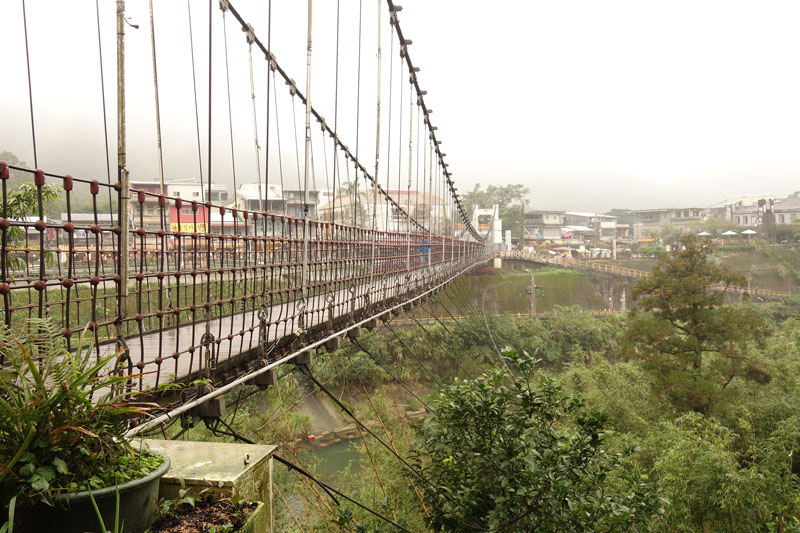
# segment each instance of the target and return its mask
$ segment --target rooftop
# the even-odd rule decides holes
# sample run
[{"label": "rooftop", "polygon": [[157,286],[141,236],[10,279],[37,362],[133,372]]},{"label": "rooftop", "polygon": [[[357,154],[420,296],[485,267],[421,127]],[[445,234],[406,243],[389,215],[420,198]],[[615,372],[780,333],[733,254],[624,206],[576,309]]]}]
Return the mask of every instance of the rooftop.
[{"label": "rooftop", "polygon": [[[177,185],[193,185],[202,186],[205,190],[209,184],[206,182],[202,182],[194,178],[180,178],[176,179],[164,179],[164,186]],[[160,180],[140,179],[130,179],[130,185],[135,187],[137,185],[160,186],[161,184]],[[215,191],[227,191],[228,189],[227,185],[211,182],[211,189]]]},{"label": "rooftop", "polygon": [[777,198],[774,195],[760,195],[756,196],[744,196],[730,197],[722,201],[716,203],[708,207],[707,209],[716,209],[730,206],[739,205],[746,207],[754,205],[757,205],[758,201],[764,199],[768,200]]},{"label": "rooftop", "polygon": [[662,212],[676,211],[691,210],[703,210],[704,208],[693,206],[689,206],[687,207],[681,207],[659,208],[647,209],[633,210],[632,213],[639,213]]},{"label": "rooftop", "polygon": [[[93,223],[95,219],[95,213],[77,213],[73,212],[71,215],[72,222],[79,223],[89,222]],[[101,223],[104,222],[115,222],[115,216],[108,213],[97,213],[97,221]],[[64,222],[68,220],[69,213],[63,212],[61,214],[61,221]],[[39,220],[37,216],[35,220]]]},{"label": "rooftop", "polygon": [[569,211],[565,213],[567,215],[584,217],[589,218],[598,218],[611,219],[615,219],[618,217],[611,215],[607,215],[595,213],[587,212],[577,212]]},{"label": "rooftop", "polygon": [[[775,200],[773,204],[773,209],[775,212],[800,210],[800,198],[789,197],[787,198]],[[754,213],[758,211],[758,205],[751,205],[736,210],[735,213]]]}]

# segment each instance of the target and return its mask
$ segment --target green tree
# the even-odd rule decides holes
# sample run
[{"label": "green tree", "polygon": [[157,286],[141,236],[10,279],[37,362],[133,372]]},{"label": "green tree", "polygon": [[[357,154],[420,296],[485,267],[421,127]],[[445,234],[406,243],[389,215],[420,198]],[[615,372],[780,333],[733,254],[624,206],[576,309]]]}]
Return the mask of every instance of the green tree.
[{"label": "green tree", "polygon": [[523,360],[509,352],[510,361],[516,366],[516,378],[512,379],[504,367],[494,367],[475,380],[456,381],[441,393],[435,406],[438,415],[428,417],[419,428],[419,453],[425,474],[442,492],[425,490],[433,530],[440,531],[627,531],[661,511],[661,501],[638,480],[631,478],[629,488],[616,495],[606,483],[607,476],[622,456],[609,454],[605,448],[605,415],[586,410],[580,397],[567,397],[553,380],[535,375],[536,360]]},{"label": "green tree", "polygon": [[659,239],[661,243],[672,246],[679,242],[681,238],[686,231],[682,228],[670,226],[665,226],[667,227],[662,228],[659,235]]},{"label": "green tree", "polygon": [[[13,190],[21,184],[32,180],[29,174],[13,169],[9,169],[9,179],[7,185],[8,190]],[[7,151],[0,151],[0,161],[5,161],[10,165],[27,168],[28,166],[26,162],[18,158],[13,152]]]},{"label": "green tree", "polygon": [[[29,216],[38,213],[37,208],[33,173],[10,169],[7,187],[9,195],[9,200],[11,204],[11,193],[16,193],[18,198],[24,198],[30,201],[21,213],[14,212],[12,207],[11,217]],[[66,211],[66,197],[59,179],[47,178],[47,182],[43,191],[44,207],[44,214],[48,217],[57,219],[61,218],[61,213]],[[76,183],[71,198],[71,212],[76,213],[91,213],[94,209],[93,197],[89,193],[87,184]],[[101,191],[97,197],[97,210],[101,213],[110,213],[110,205],[116,205],[116,191],[110,196],[106,187],[101,187]],[[0,160],[19,167],[29,168],[27,163],[19,159],[13,152],[3,150],[0,154]],[[105,183],[105,179],[100,179],[101,183]]]},{"label": "green tree", "polygon": [[[38,188],[32,183],[20,182],[11,190],[7,192],[6,206],[8,218],[12,220],[22,220],[28,216],[38,214]],[[7,229],[8,248],[12,250],[23,247],[24,229],[18,226],[12,225]],[[46,213],[58,196],[58,190],[54,184],[45,184],[41,190],[43,208]],[[25,264],[23,257],[26,256],[22,253],[9,253],[7,257],[9,267],[13,270],[23,268]],[[45,255],[45,260],[52,261],[52,254],[48,252]],[[0,156],[6,156],[10,152],[1,152]],[[30,245],[37,248],[38,240]]]},{"label": "green tree", "polygon": [[476,184],[473,190],[462,197],[467,214],[470,218],[476,208],[490,208],[494,205],[499,205],[499,215],[503,223],[504,229],[510,229],[516,238],[522,237],[524,233],[523,222],[524,205],[529,192],[528,188],[520,184],[513,184],[504,186],[490,185],[482,192],[480,184]]},{"label": "green tree", "polygon": [[626,337],[627,354],[644,359],[646,368],[655,376],[660,392],[666,393],[679,407],[705,413],[733,379],[739,377],[760,381],[769,380],[752,348],[752,341],[763,339],[770,329],[766,321],[751,309],[743,306],[723,305],[724,292],[731,286],[744,284],[743,278],[710,260],[714,245],[709,242],[699,242],[693,234],[686,234],[679,240],[680,248],[669,253],[662,253],[650,276],[638,281],[632,294],[638,301],[631,313],[631,321]]}]

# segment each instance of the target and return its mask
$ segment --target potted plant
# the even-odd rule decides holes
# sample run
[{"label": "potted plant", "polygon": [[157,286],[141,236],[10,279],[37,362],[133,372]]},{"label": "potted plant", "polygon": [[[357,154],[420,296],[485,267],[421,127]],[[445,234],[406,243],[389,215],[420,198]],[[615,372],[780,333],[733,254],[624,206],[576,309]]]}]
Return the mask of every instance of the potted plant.
[{"label": "potted plant", "polygon": [[134,447],[124,436],[131,416],[146,414],[155,405],[132,401],[130,393],[124,392],[125,377],[112,374],[115,354],[102,357],[95,353],[85,331],[74,351],[68,351],[60,331],[50,320],[30,319],[24,334],[0,329],[0,360],[4,360],[0,373],[0,502],[4,507],[16,496],[17,520],[23,531],[95,532],[99,527],[92,497],[107,525],[120,519],[127,533],[143,531],[148,527],[156,505],[159,479],[169,468],[169,458]]}]

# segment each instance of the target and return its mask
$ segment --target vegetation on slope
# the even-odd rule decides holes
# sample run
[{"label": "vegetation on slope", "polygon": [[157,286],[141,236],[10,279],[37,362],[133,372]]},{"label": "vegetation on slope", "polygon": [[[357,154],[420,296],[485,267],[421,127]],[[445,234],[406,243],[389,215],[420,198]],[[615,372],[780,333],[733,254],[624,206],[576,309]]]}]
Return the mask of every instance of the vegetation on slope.
[{"label": "vegetation on slope", "polygon": [[[655,275],[637,289],[644,295],[639,308],[628,316],[593,317],[576,309],[561,309],[557,316],[536,320],[469,314],[466,308],[450,310],[468,316],[462,320],[411,328],[380,329],[358,340],[376,359],[352,344],[316,358],[310,370],[385,442],[425,477],[417,476],[369,434],[355,442],[363,458],[335,479],[338,489],[412,531],[519,530],[554,531],[800,531],[800,302],[792,300],[773,305],[746,303],[725,306],[701,287],[734,277],[711,261],[709,251],[687,241],[687,250],[663,258]],[[280,530],[388,531],[393,528],[355,505],[337,505],[308,482],[280,468],[276,470],[278,494],[276,510]],[[264,400],[257,394],[242,406],[234,426],[245,435],[266,442],[285,442],[282,453],[291,457],[296,433],[274,431],[282,412],[301,396],[292,373]],[[409,407],[421,405],[380,366],[384,366],[435,411],[422,422],[410,423],[403,415]]]}]

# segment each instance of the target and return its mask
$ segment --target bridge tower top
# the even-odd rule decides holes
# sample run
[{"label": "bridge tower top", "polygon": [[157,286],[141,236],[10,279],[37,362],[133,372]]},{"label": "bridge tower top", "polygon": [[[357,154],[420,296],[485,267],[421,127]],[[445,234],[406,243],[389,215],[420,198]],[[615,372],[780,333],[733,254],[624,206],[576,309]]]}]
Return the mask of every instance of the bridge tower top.
[{"label": "bridge tower top", "polygon": [[502,221],[499,216],[499,210],[498,205],[494,205],[490,208],[476,208],[473,213],[472,223],[474,227],[478,228],[478,231],[491,234],[487,236],[487,242],[496,245],[502,244]]}]

